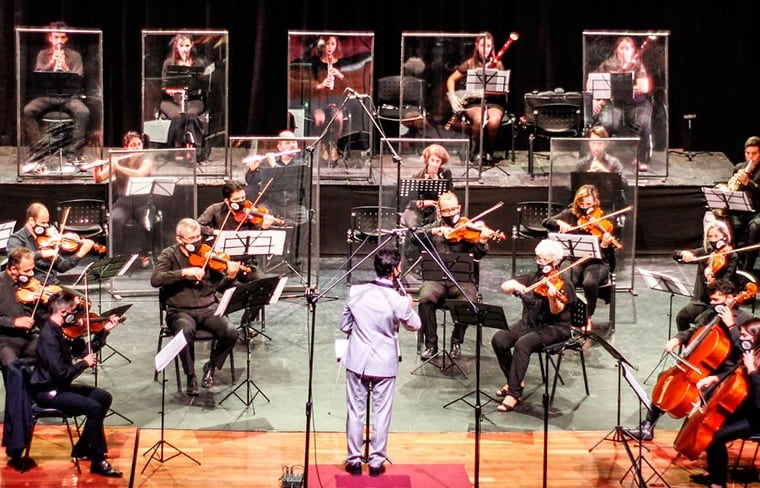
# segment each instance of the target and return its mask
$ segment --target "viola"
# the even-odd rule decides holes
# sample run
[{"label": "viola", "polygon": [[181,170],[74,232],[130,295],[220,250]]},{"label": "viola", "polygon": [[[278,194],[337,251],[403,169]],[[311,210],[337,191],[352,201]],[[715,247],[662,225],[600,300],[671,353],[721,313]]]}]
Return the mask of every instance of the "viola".
[{"label": "viola", "polygon": [[[232,261],[227,253],[213,251],[212,247],[207,244],[201,244],[200,248],[198,251],[191,253],[188,257],[191,266],[204,268],[206,265],[213,270],[220,272],[224,272],[227,268],[228,264]],[[244,265],[240,264],[240,269],[245,272],[251,272],[250,268]]]},{"label": "viola", "polygon": [[16,300],[20,303],[30,305],[40,301],[43,304],[47,304],[50,297],[54,294],[63,291],[62,287],[57,285],[44,285],[38,280],[32,277],[25,285],[16,291]]},{"label": "viola", "polygon": [[[83,243],[84,241],[75,233],[68,232],[61,234],[56,233],[52,236],[44,235],[38,236],[36,239],[37,244],[40,249],[54,249],[58,245],[61,251],[70,253],[77,252]],[[102,254],[107,252],[107,248],[101,244],[93,243],[93,249],[97,252]]]},{"label": "viola", "polygon": [[253,202],[247,200],[241,204],[243,205],[240,211],[233,212],[233,218],[237,223],[247,222],[257,226],[262,226],[266,218],[271,218],[273,224],[280,226],[284,226],[286,225],[285,221],[269,214],[268,210],[263,206],[255,206]]},{"label": "viola", "polygon": [[610,234],[612,245],[618,250],[622,250],[623,246],[618,239],[611,235],[615,225],[610,221],[603,218],[604,213],[600,207],[596,207],[592,212],[587,215],[578,218],[578,228],[582,229],[600,239],[606,234]]},{"label": "viola", "polygon": [[[453,243],[463,241],[471,243],[476,243],[480,240],[482,231],[488,229],[482,222],[474,222],[464,217],[460,217],[452,230],[446,232],[445,237],[448,241]],[[500,231],[495,231],[491,230],[492,233],[490,239],[498,242],[506,239],[505,235]]]},{"label": "viola", "polygon": [[707,402],[692,414],[684,423],[674,441],[674,448],[680,453],[692,460],[697,459],[711,443],[717,430],[722,426],[728,416],[734,412],[746,398],[749,392],[749,382],[744,365],[742,363],[734,372],[720,383],[715,389]]},{"label": "viola", "polygon": [[[676,364],[663,373],[658,379],[652,393],[652,400],[655,405],[675,418],[682,418],[688,415],[695,405],[699,403],[700,393],[696,386],[697,381],[711,374],[727,358],[731,351],[732,345],[730,336],[724,328],[718,325],[721,317],[716,317],[713,321],[697,329],[684,350],[682,356],[677,358]],[[731,308],[755,296],[757,292],[757,285],[753,283],[748,283],[744,291],[740,292],[734,299],[725,305]]]}]

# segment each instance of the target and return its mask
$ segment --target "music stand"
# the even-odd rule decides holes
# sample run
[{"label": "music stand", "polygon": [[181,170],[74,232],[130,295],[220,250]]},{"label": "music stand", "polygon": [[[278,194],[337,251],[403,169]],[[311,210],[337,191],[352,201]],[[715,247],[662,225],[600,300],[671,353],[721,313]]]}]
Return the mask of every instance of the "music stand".
[{"label": "music stand", "polygon": [[[238,286],[227,288],[216,310],[215,315],[227,315],[236,311],[244,309],[247,313],[252,309],[260,310],[266,305],[277,301],[279,294],[275,295],[275,290],[279,289],[281,291],[284,286],[277,286],[287,279],[275,276],[254,281]],[[228,398],[233,395],[247,406],[251,406],[255,415],[255,409],[252,405],[256,397],[260,394],[270,403],[269,397],[250,379],[250,370],[251,354],[250,339],[247,326],[244,330],[247,356],[246,369],[246,379],[220,401],[220,405]],[[246,393],[245,399],[238,394],[238,390],[245,385]],[[252,396],[252,388],[256,390]]]},{"label": "music stand", "polygon": [[[223,252],[233,257],[243,258],[253,256],[265,256],[282,255],[284,250],[286,234],[286,230],[256,230],[252,231],[221,231],[215,242],[214,250]],[[251,320],[241,320],[241,327],[246,326],[246,336],[248,326],[257,333],[270,340],[269,336],[264,333],[265,327],[264,309],[260,308],[262,327],[260,331],[249,325],[259,313],[251,314],[249,310],[242,316]]]},{"label": "music stand", "polygon": [[702,187],[708,207],[714,212],[716,210],[754,212],[754,209],[750,201],[747,193],[743,191],[732,191],[708,187]]},{"label": "music stand", "polygon": [[[161,425],[160,429],[161,435],[160,440],[158,441],[142,455],[152,454],[143,468],[141,474],[143,473],[153,459],[157,459],[161,463],[166,462],[180,455],[183,455],[200,466],[201,463],[164,439],[165,423],[165,406],[166,386],[165,369],[187,345],[187,340],[181,330],[179,331],[170,342],[155,355],[154,360],[155,371],[163,373],[161,382],[162,386],[161,407],[160,415],[161,419]],[[164,457],[164,446],[168,446],[176,451],[172,456]]]},{"label": "music stand", "polygon": [[[466,91],[480,97],[481,101],[481,120],[484,125],[487,121],[487,112],[485,95],[502,94],[507,97],[509,92],[510,70],[501,70],[483,67],[476,69],[468,69],[466,77]],[[482,183],[483,163],[483,145],[484,131],[482,126],[480,132],[478,177]],[[511,175],[504,169],[494,165],[493,167],[497,168],[507,176]]]},{"label": "music stand", "polygon": [[[638,453],[635,457],[628,443],[624,439],[624,445],[631,464],[629,468],[620,479],[620,484],[630,472],[634,472],[635,477],[633,481],[638,487],[646,487],[648,482],[655,476],[669,488],[670,486],[667,482],[651,463],[643,456],[642,451],[643,447],[640,435],[637,439],[638,449]],[[642,407],[646,408],[648,412],[652,410],[652,403],[646,392],[638,382],[635,377],[633,372],[627,364],[621,364],[623,377],[629,385],[636,395],[639,401],[639,426],[642,422]],[[645,463],[652,470],[652,474],[646,479],[643,478],[642,463]]]},{"label": "music stand", "polygon": [[399,189],[399,198],[410,197],[410,199],[424,199],[429,196],[429,198],[436,199],[447,190],[448,180],[437,179],[411,178],[413,179],[401,179]]},{"label": "music stand", "polygon": [[62,97],[63,98],[79,96],[84,92],[83,87],[83,77],[75,72],[49,71],[34,71],[32,74],[32,85],[38,96]]},{"label": "music stand", "polygon": [[565,256],[569,257],[574,260],[588,256],[595,259],[601,259],[601,251],[599,245],[599,239],[595,236],[588,234],[572,234],[549,232],[548,239],[558,242],[563,248]]},{"label": "music stand", "polygon": [[[662,273],[644,269],[638,268],[639,274],[644,277],[644,280],[651,290],[663,291],[670,294],[669,300],[668,323],[668,341],[672,336],[672,318],[673,298],[676,294],[691,298],[692,294],[688,289],[685,284],[675,277]],[[663,352],[658,362],[644,380],[645,385],[656,369],[661,365],[668,354]]]},{"label": "music stand", "polygon": [[[477,326],[476,339],[476,347],[478,356],[482,343],[482,327],[488,327],[500,330],[508,329],[508,323],[503,308],[500,306],[480,303],[477,304],[478,311],[478,315],[474,314],[470,303],[466,300],[446,300],[446,304],[452,317],[454,323]],[[453,400],[443,406],[444,409],[458,401],[462,401],[474,409],[475,405],[471,403],[467,400],[468,397],[475,394],[474,390]],[[489,399],[481,407],[492,401],[497,402],[499,401],[485,393],[481,389],[480,393]]]}]

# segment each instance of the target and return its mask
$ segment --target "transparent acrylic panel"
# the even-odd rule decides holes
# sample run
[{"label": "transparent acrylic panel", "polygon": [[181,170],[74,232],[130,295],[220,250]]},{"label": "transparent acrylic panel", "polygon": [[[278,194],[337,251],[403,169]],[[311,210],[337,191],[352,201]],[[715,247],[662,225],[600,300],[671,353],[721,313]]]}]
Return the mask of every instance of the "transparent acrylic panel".
[{"label": "transparent acrylic panel", "polygon": [[374,110],[372,105],[373,77],[374,32],[328,32],[288,31],[288,111],[296,121],[295,135],[310,137],[324,135],[315,154],[321,159],[319,167],[364,167],[366,160],[372,149],[374,129],[370,117]]},{"label": "transparent acrylic panel", "polygon": [[634,274],[637,212],[638,184],[639,173],[633,169],[633,164],[639,142],[638,138],[562,138],[556,137],[551,139],[549,185],[549,202],[565,205],[571,205],[576,190],[582,185],[591,184],[597,188],[602,210],[615,227],[614,235],[623,245],[623,249],[616,252],[616,277],[618,290],[632,290],[634,285]]},{"label": "transparent acrylic panel", "polygon": [[[310,154],[306,149],[316,139],[299,137],[288,139],[274,137],[232,136],[230,140],[229,157],[233,178],[246,183],[246,198],[258,206],[262,206],[271,214],[285,221],[285,247],[282,255],[266,255],[260,265],[263,271],[289,276],[287,287],[304,287],[316,282],[319,252],[318,225],[312,225],[312,215],[319,215],[317,211],[311,212],[318,200],[318,187],[312,187],[312,170]],[[259,167],[254,172],[247,169],[252,165]]]},{"label": "transparent acrylic panel", "polygon": [[[423,104],[425,111],[425,125],[397,124],[397,129],[405,133],[405,137],[455,138],[459,137],[468,138],[469,134],[466,127],[461,124],[457,115],[452,112],[447,96],[446,82],[453,71],[474,52],[476,39],[484,33],[413,32],[402,32],[400,69],[401,77],[408,79],[401,85],[408,88],[414,85],[407,82],[410,77],[424,80]],[[456,89],[463,99],[469,100],[464,77]],[[497,96],[501,101],[506,106],[507,94]],[[408,94],[402,94],[403,99],[407,100]]]},{"label": "transparent acrylic panel", "polygon": [[102,34],[101,30],[32,28],[18,27],[16,32],[17,112],[18,176],[23,178],[32,177],[53,178],[90,177],[87,173],[79,171],[79,165],[101,157],[103,142],[103,99]]},{"label": "transparent acrylic panel", "polygon": [[149,281],[156,258],[163,249],[175,243],[175,225],[181,218],[197,216],[197,184],[193,150],[181,149],[150,149],[141,151],[115,150],[109,151],[109,162],[112,175],[114,164],[138,165],[143,159],[150,159],[153,169],[148,177],[111,178],[109,185],[109,207],[110,211],[109,234],[109,256],[138,255],[127,276],[113,279],[113,291],[139,293],[152,290]]},{"label": "transparent acrylic panel", "polygon": [[586,90],[592,92],[593,106],[592,123],[606,126],[611,137],[640,137],[637,160],[642,177],[668,176],[668,44],[670,32],[666,31],[629,32],[623,31],[583,31],[583,82]]},{"label": "transparent acrylic panel", "polygon": [[[228,75],[229,42],[227,30],[142,30],[143,63],[142,70],[142,109],[143,131],[150,139],[150,147],[164,148],[185,147],[195,147],[197,160],[203,163],[203,174],[209,176],[225,176],[230,175],[225,152],[228,130]],[[190,54],[184,59],[181,54],[188,50]]]}]

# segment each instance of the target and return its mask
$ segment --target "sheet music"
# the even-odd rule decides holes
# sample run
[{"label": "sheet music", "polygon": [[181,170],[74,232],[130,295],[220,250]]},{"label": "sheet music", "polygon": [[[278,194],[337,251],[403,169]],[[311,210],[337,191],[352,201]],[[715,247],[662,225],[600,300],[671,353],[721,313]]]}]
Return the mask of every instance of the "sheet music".
[{"label": "sheet music", "polygon": [[334,343],[334,348],[336,359],[339,363],[343,357],[344,357],[348,347],[349,339],[342,338],[344,339],[336,339]]},{"label": "sheet music", "polygon": [[692,294],[683,282],[682,283],[679,279],[667,274],[649,270],[638,268],[638,273],[643,276],[647,285],[650,289],[668,292],[684,296],[691,297]]},{"label": "sheet music", "polygon": [[214,316],[221,316],[225,315],[228,306],[232,298],[237,287],[233,286],[225,290],[222,296],[214,313]]},{"label": "sheet music", "polygon": [[288,280],[288,276],[283,276],[279,280],[273,293],[268,303],[270,305],[277,303],[285,287]]},{"label": "sheet music", "polygon": [[159,351],[154,358],[154,363],[156,371],[159,372],[163,371],[166,366],[170,364],[173,359],[186,347],[187,343],[184,333],[180,330],[170,342]]}]

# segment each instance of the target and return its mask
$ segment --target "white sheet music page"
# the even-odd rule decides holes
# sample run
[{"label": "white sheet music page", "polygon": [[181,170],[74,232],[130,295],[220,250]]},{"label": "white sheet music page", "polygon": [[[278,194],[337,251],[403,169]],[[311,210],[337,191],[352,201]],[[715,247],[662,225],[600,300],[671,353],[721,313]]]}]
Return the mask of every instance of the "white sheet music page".
[{"label": "white sheet music page", "polygon": [[155,368],[157,372],[161,372],[182,350],[188,344],[184,334],[180,330],[174,337],[174,338],[155,355],[154,360]]}]

